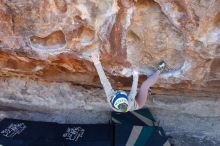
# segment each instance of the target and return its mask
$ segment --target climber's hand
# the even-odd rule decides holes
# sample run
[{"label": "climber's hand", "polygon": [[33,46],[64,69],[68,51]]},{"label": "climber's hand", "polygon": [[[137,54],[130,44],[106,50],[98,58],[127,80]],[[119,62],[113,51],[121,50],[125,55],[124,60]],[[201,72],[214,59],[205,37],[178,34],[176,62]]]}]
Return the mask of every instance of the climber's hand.
[{"label": "climber's hand", "polygon": [[91,61],[93,61],[95,63],[99,63],[100,61],[100,57],[99,52],[100,51],[96,50],[95,51],[91,53]]},{"label": "climber's hand", "polygon": [[135,76],[139,76],[137,75],[139,74],[138,69],[136,69],[124,68],[121,73],[123,73],[121,74],[127,77],[130,77],[131,75]]},{"label": "climber's hand", "polygon": [[133,69],[127,68],[123,68],[123,70],[121,72],[122,75],[128,77],[130,77],[131,76],[133,71],[131,70]]},{"label": "climber's hand", "polygon": [[137,69],[133,69],[133,76],[138,76],[139,73]]}]

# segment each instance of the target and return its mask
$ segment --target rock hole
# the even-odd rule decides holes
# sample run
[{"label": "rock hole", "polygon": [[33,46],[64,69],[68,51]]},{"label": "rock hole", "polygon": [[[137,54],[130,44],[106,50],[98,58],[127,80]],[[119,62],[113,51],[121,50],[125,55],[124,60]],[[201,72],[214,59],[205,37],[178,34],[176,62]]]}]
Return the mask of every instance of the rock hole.
[{"label": "rock hole", "polygon": [[140,41],[141,39],[140,38],[134,31],[130,30],[129,29],[128,36],[128,41],[131,40],[136,41]]},{"label": "rock hole", "polygon": [[83,27],[82,30],[80,37],[80,43],[83,45],[89,45],[92,41],[94,38],[95,34],[93,30],[89,28],[85,27]]},{"label": "rock hole", "polygon": [[61,31],[56,31],[45,37],[41,37],[35,36],[30,37],[30,40],[32,48],[39,50],[48,51],[53,50],[57,50],[61,49],[65,46],[66,42],[64,33]]},{"label": "rock hole", "polygon": [[85,46],[91,45],[95,37],[95,31],[88,27],[83,26],[75,30],[73,30],[73,34],[72,38],[75,38],[73,39],[77,42],[75,43],[80,43],[80,45]]},{"label": "rock hole", "polygon": [[61,12],[65,13],[67,10],[67,5],[65,0],[54,0],[56,6]]},{"label": "rock hole", "polygon": [[220,12],[216,15],[215,15],[213,23],[214,26],[219,26],[220,24]]}]

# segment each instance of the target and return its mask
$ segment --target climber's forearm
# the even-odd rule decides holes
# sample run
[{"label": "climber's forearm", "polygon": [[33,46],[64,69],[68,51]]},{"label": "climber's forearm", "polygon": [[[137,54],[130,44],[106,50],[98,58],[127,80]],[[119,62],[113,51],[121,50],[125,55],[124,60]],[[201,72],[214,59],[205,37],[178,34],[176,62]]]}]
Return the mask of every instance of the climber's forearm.
[{"label": "climber's forearm", "polygon": [[132,101],[135,99],[137,93],[137,89],[139,76],[137,72],[133,73],[133,81],[130,93],[129,94],[128,99]]},{"label": "climber's forearm", "polygon": [[110,98],[112,95],[114,91],[109,81],[106,76],[101,64],[101,62],[94,62],[95,67],[98,73],[100,80],[105,92],[109,102],[111,100]]}]

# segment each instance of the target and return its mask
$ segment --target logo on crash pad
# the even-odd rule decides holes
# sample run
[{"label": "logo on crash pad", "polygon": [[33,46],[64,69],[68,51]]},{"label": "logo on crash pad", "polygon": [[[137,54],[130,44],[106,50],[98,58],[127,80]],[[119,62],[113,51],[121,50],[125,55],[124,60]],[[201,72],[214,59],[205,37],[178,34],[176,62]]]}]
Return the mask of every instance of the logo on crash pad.
[{"label": "logo on crash pad", "polygon": [[63,136],[65,139],[73,141],[77,141],[81,138],[82,138],[85,131],[83,128],[79,127],[70,127],[72,128],[68,127],[68,129],[66,131],[63,135]]},{"label": "logo on crash pad", "polygon": [[24,131],[27,127],[24,123],[15,123],[17,124],[11,123],[7,128],[1,131],[1,133],[3,136],[12,138],[16,135],[18,135]]}]

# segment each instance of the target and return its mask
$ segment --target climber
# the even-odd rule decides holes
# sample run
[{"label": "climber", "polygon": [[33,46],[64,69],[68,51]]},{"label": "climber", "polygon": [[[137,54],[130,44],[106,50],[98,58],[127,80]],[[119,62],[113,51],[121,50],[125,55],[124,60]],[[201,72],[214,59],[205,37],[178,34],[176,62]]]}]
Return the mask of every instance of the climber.
[{"label": "climber", "polygon": [[142,84],[138,93],[137,94],[138,79],[139,75],[137,70],[133,70],[133,81],[131,89],[131,90],[128,96],[126,92],[119,90],[114,90],[111,85],[105,74],[101,64],[98,51],[94,51],[91,55],[91,56],[90,60],[93,61],[95,67],[98,73],[99,77],[104,89],[105,93],[107,97],[107,100],[110,104],[114,111],[119,112],[124,112],[131,111],[139,109],[143,107],[147,99],[148,95],[148,91],[151,86],[155,84],[159,77],[161,72],[164,70],[165,66],[165,62],[163,60],[159,65],[158,70],[145,81]]}]

